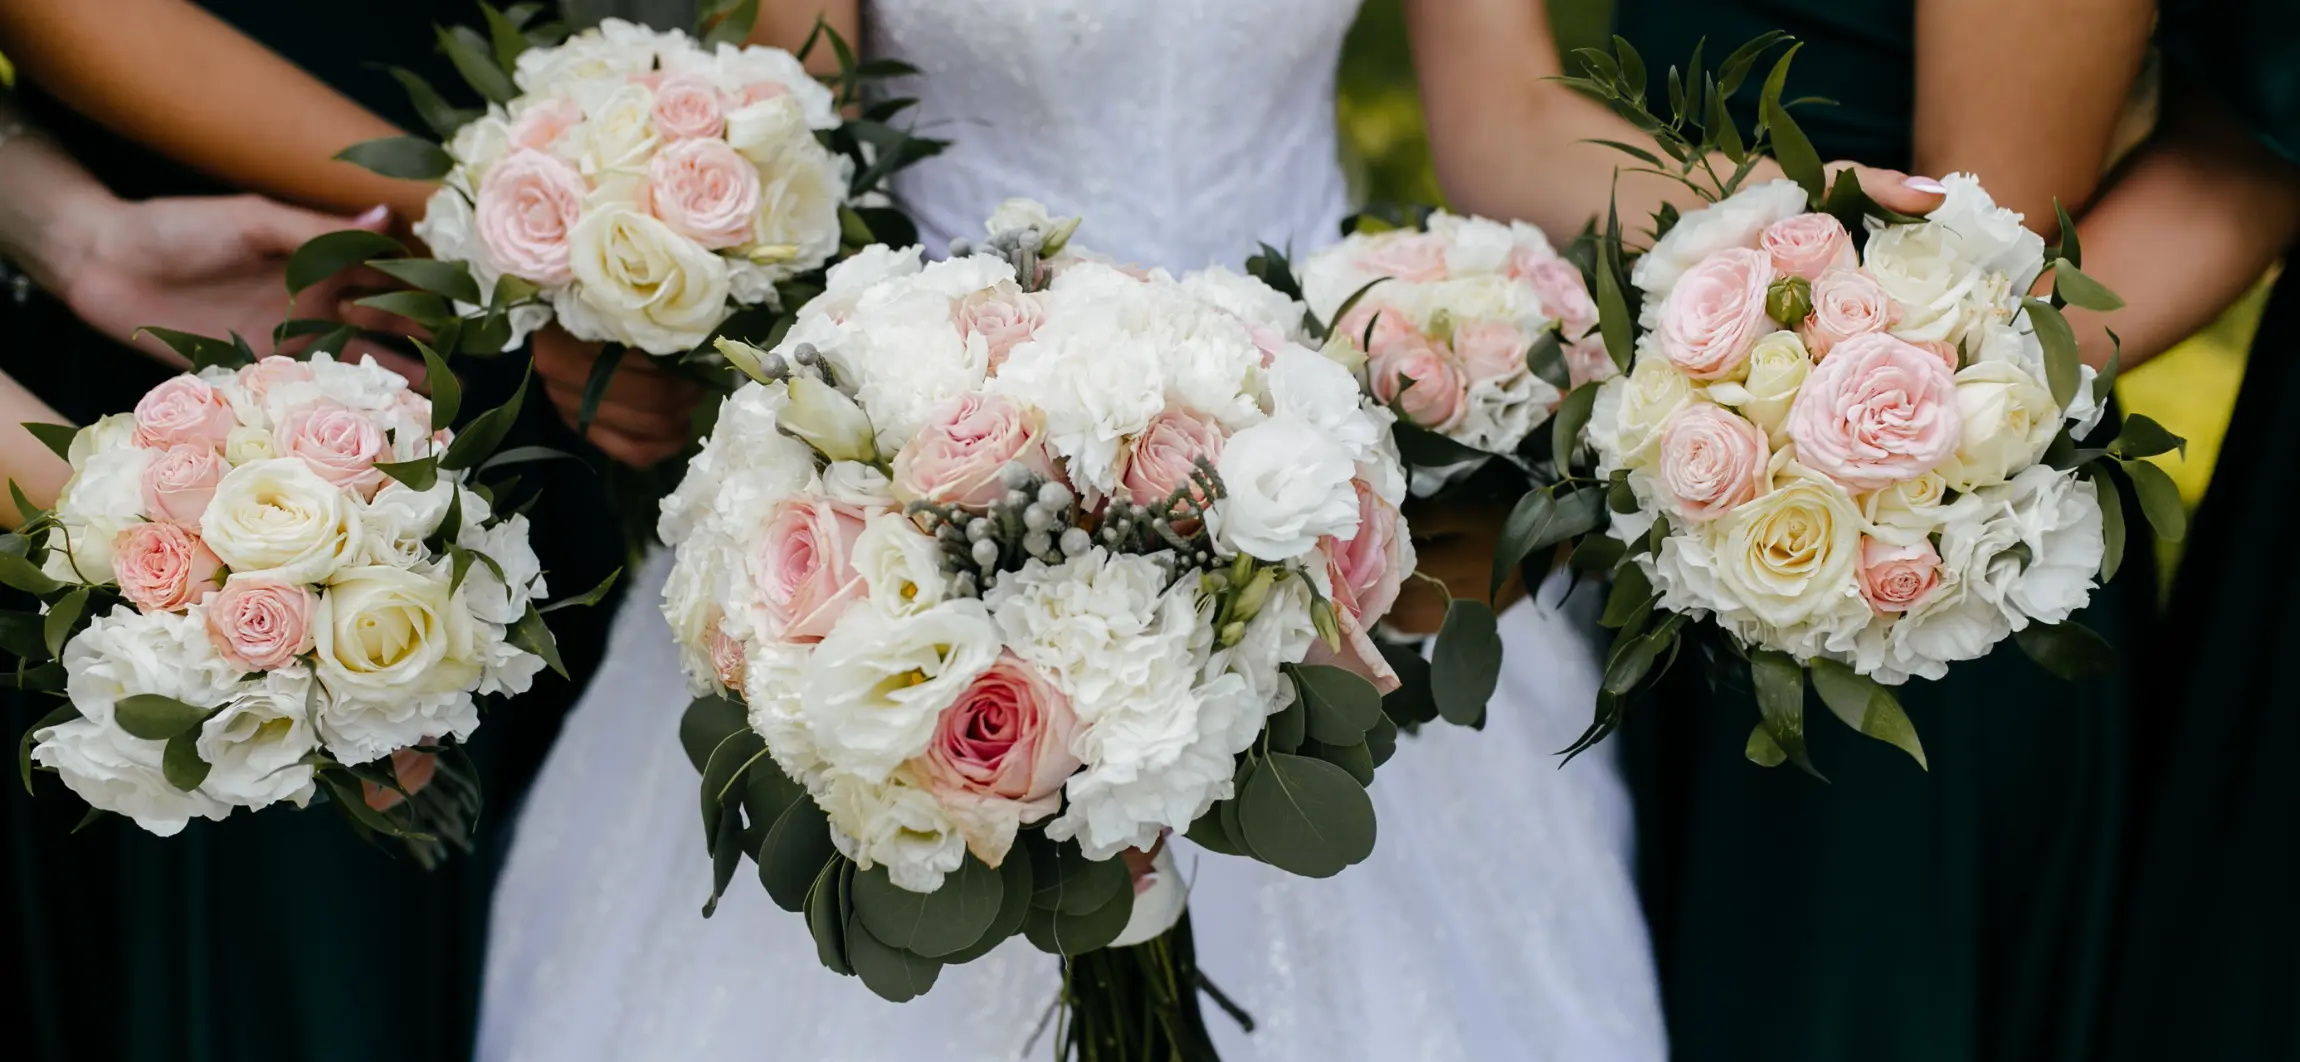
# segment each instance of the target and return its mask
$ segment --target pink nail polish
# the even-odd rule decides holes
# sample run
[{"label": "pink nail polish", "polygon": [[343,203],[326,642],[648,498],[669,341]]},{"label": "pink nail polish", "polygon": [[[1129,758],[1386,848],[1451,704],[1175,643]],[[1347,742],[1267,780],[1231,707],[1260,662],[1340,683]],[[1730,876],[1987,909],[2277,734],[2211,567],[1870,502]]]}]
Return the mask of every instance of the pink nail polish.
[{"label": "pink nail polish", "polygon": [[1945,186],[1932,178],[1921,176],[1911,176],[1904,179],[1903,185],[1916,191],[1928,194],[1945,194],[1947,190]]},{"label": "pink nail polish", "polygon": [[391,212],[387,204],[378,204],[361,214],[355,219],[358,224],[364,226],[376,224],[387,218]]}]

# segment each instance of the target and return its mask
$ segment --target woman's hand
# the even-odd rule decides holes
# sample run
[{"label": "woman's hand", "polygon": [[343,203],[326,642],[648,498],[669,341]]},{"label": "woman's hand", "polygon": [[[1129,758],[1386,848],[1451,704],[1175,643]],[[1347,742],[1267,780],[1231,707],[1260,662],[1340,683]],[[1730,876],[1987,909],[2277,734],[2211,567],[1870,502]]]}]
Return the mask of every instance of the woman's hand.
[{"label": "woman's hand", "polygon": [[1922,216],[1941,206],[1946,189],[1940,182],[1929,177],[1913,176],[1897,171],[1866,166],[1846,161],[1840,161],[1827,165],[1827,178],[1832,185],[1839,171],[1849,168],[1853,170],[1864,193],[1882,207],[1905,215]]},{"label": "woman's hand", "polygon": [[[702,386],[665,370],[645,354],[633,350],[621,359],[595,414],[586,437],[612,458],[634,467],[646,468],[675,455],[687,444],[692,414],[703,397]],[[535,367],[564,423],[578,431],[582,392],[603,349],[600,344],[577,339],[554,325],[535,334],[533,345]]]},{"label": "woman's hand", "polygon": [[[1490,581],[1501,528],[1510,508],[1495,502],[1409,502],[1405,513],[1416,553],[1415,577],[1407,580],[1385,621],[1386,626],[1411,635],[1432,635],[1441,628],[1450,596],[1482,599]],[[1493,601],[1497,613],[1526,595],[1526,589],[1520,573],[1512,572]]]}]

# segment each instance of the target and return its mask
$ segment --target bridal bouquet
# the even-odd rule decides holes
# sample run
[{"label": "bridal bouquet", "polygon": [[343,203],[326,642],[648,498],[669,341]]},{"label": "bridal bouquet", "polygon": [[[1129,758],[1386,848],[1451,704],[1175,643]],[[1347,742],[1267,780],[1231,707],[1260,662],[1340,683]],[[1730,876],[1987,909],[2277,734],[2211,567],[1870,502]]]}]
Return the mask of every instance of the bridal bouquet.
[{"label": "bridal bouquet", "polygon": [[735,392],[681,487],[663,503],[662,536],[678,550],[664,605],[697,693],[681,733],[703,777],[702,809],[721,888],[748,853],[775,902],[806,915],[826,965],[897,1001],[925,992],[943,964],[971,961],[1014,934],[1072,960],[1073,1036],[1096,1042],[1113,1020],[1095,1000],[1137,991],[1154,997],[1106,1004],[1154,1009],[1171,1037],[1188,1042],[1186,942],[1158,936],[1180,917],[1184,897],[1161,838],[1178,829],[1208,847],[1321,878],[1366,858],[1376,837],[1366,786],[1397,740],[1381,694],[1400,680],[1368,636],[1413,565],[1385,411],[1364,401],[1346,368],[1285,336],[1300,306],[1251,279],[1221,270],[1182,277],[1108,264],[1069,245],[1072,227],[1019,200],[1001,209],[986,243],[922,266],[919,249],[872,248],[840,266],[774,352],[723,344],[754,381]]},{"label": "bridal bouquet", "polygon": [[[410,71],[394,70],[445,146],[411,135],[353,145],[341,157],[386,175],[442,182],[414,230],[433,257],[412,258],[391,238],[355,231],[323,235],[300,251],[290,285],[308,284],[361,260],[413,287],[365,301],[441,332],[440,349],[490,353],[515,347],[527,332],[553,319],[574,336],[670,356],[702,348],[745,309],[771,315],[788,297],[812,294],[807,282],[847,246],[911,236],[907,220],[872,201],[884,177],[940,148],[885,124],[910,101],[887,101],[842,119],[868,78],[913,72],[895,61],[856,64],[845,42],[823,29],[843,61],[836,91],[807,74],[800,55],[741,43],[756,13],[711,15],[703,38],[612,20],[562,41],[563,29],[528,26],[538,5],[522,4],[504,13],[481,3],[491,33],[443,28],[441,45],[487,106],[482,113],[456,109]],[[738,323],[737,333],[764,332],[763,322]]]},{"label": "bridal bouquet", "polygon": [[[1777,99],[1784,56],[1761,101],[1772,145],[1790,179],[1738,188],[1744,164],[1709,207],[1658,219],[1659,238],[1632,261],[1612,223],[1601,251],[1600,302],[1608,344],[1629,371],[1588,391],[1585,439],[1595,469],[1570,489],[1611,509],[1604,532],[1581,541],[1576,565],[1614,573],[1604,621],[1619,632],[1609,656],[1595,736],[1618,714],[1618,701],[1675,651],[1686,623],[1712,619],[1747,660],[1763,718],[1748,742],[1752,760],[1805,766],[1801,710],[1806,671],[1835,715],[1923,761],[1917,738],[1889,688],[1914,676],[1935,679],[2011,637],[2049,669],[2072,676],[2110,651],[2097,635],[2069,621],[2124,551],[2120,481],[2133,489],[2161,533],[2178,537],[2181,508],[2167,476],[2143,458],[2180,445],[2157,424],[2134,415],[2105,449],[2079,448],[2103,417],[2114,377],[2081,364],[2064,304],[2111,310],[2121,303],[2078,269],[2079,243],[2065,214],[2061,247],[2050,249],[1967,174],[1947,177],[1945,202],[1924,219],[1896,216],[1866,199],[1850,171],[1826,189],[1818,161]],[[2028,295],[2047,269],[2054,273],[2050,300]]]},{"label": "bridal bouquet", "polygon": [[162,335],[204,365],[153,388],[133,409],[79,429],[31,425],[74,469],[53,512],[37,512],[16,493],[27,524],[0,540],[0,581],[41,599],[42,613],[0,616],[18,688],[61,695],[67,703],[33,725],[20,754],[27,787],[33,765],[52,771],[97,812],[116,812],[165,837],[193,819],[286,802],[302,807],[322,788],[357,826],[432,848],[441,837],[459,841],[478,800],[453,747],[479,726],[478,697],[519,694],[558,653],[535,603],[547,593],[523,514],[502,509],[481,474],[533,456],[513,451],[489,458],[517,411],[516,404],[478,415],[458,434],[447,430],[460,402],[453,377],[433,355],[429,400],[373,361],[244,357],[244,347],[169,332]]}]

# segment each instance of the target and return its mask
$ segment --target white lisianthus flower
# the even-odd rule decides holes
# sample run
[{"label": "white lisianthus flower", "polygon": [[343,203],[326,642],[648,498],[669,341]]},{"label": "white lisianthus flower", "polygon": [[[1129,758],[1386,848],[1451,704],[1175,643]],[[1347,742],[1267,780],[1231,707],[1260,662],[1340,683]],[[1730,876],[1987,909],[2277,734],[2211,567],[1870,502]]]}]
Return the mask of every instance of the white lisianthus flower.
[{"label": "white lisianthus flower", "polygon": [[960,598],[910,616],[890,616],[873,608],[850,609],[806,661],[801,696],[801,714],[821,758],[836,772],[869,783],[881,782],[903,762],[925,749],[940,713],[999,655],[999,638],[981,601]]},{"label": "white lisianthus flower", "polygon": [[531,546],[529,523],[524,515],[515,514],[489,528],[479,529],[460,537],[457,544],[495,561],[493,568],[483,562],[473,562],[459,591],[473,616],[486,623],[500,625],[514,624],[523,616],[531,601],[549,595],[539,559]]},{"label": "white lisianthus flower", "polygon": [[2025,226],[2021,214],[1998,206],[1971,173],[1952,173],[1941,180],[1946,189],[1943,204],[1928,215],[1924,225],[1942,230],[1955,240],[1957,256],[1986,272],[2006,276],[2011,292],[2027,292],[2042,272],[2045,246],[2042,237]]},{"label": "white lisianthus flower", "polygon": [[319,745],[306,713],[313,693],[310,671],[298,666],[274,670],[241,689],[201,726],[196,744],[201,759],[211,766],[201,790],[234,805],[259,808],[284,800],[303,806],[313,792],[313,767],[299,762]]},{"label": "white lisianthus flower", "polygon": [[201,790],[185,792],[168,783],[161,767],[165,743],[137,739],[116,728],[90,719],[81,719],[36,731],[31,756],[35,764],[54,770],[67,787],[93,807],[126,816],[151,833],[164,837],[176,835],[193,816],[222,821],[232,808]]},{"label": "white lisianthus flower", "polygon": [[929,791],[917,784],[905,767],[877,783],[849,777],[829,778],[819,799],[831,822],[834,846],[864,870],[886,865],[892,884],[910,891],[924,893],[938,890],[945,876],[962,866],[966,853],[965,838]]},{"label": "white lisianthus flower", "polygon": [[892,615],[910,615],[936,607],[946,598],[949,576],[943,569],[943,548],[930,536],[920,531],[911,518],[895,513],[883,513],[870,517],[854,545],[853,562],[868,588],[868,601],[877,608]]},{"label": "white lisianthus flower", "polygon": [[240,465],[223,476],[201,519],[204,543],[236,575],[264,575],[289,583],[320,583],[362,554],[363,530],[357,500],[323,478],[298,458],[280,458]]},{"label": "white lisianthus flower", "polygon": [[1353,486],[1355,463],[1349,450],[1327,433],[1296,417],[1278,416],[1234,434],[1225,445],[1217,465],[1226,494],[1214,508],[1223,536],[1242,551],[1267,561],[1285,561],[1308,552],[1321,536],[1354,537],[1358,526],[1359,508]]},{"label": "white lisianthus flower", "polygon": [[[1655,296],[1665,296],[1687,269],[1718,252],[1733,248],[1756,247],[1759,236],[1773,223],[1805,212],[1808,198],[1802,187],[1786,178],[1748,188],[1710,206],[1688,212],[1634,265],[1630,279],[1639,288]],[[1647,299],[1650,306],[1659,300]]]},{"label": "white lisianthus flower", "polygon": [[552,299],[561,324],[579,338],[622,342],[658,354],[680,353],[701,343],[728,313],[729,279],[726,261],[652,217],[624,206],[607,205],[588,210],[570,235],[571,265],[576,282]]},{"label": "white lisianthus flower", "polygon": [[868,462],[877,460],[878,454],[876,434],[869,416],[856,401],[812,375],[794,374],[788,382],[789,403],[780,415],[780,424],[787,431],[810,444],[815,450],[833,462]]},{"label": "white lisianthus flower", "polygon": [[1935,471],[1877,490],[1862,498],[1863,513],[1872,525],[1870,533],[1906,544],[1913,544],[1952,520],[1966,518],[1976,506],[1963,497],[1952,503],[1949,499],[1950,488],[1946,479]]},{"label": "white lisianthus flower", "polygon": [[1955,374],[1955,393],[1962,421],[1961,440],[1956,453],[1937,469],[1951,487],[1964,492],[2003,482],[2039,460],[2062,427],[2062,412],[2042,383],[2005,362],[1979,362]]},{"label": "white lisianthus flower", "polygon": [[426,571],[371,564],[340,571],[322,593],[312,620],[317,674],[326,689],[340,701],[379,703],[402,697],[457,693],[468,689],[480,678],[481,662],[476,658],[472,615],[448,594],[449,574],[443,564]]},{"label": "white lisianthus flower", "polygon": [[1267,371],[1267,383],[1277,415],[1296,418],[1318,429],[1343,446],[1354,461],[1363,460],[1390,434],[1364,411],[1356,380],[1338,364],[1297,344],[1289,344],[1278,352]]},{"label": "white lisianthus flower", "polygon": [[1662,432],[1670,417],[1700,397],[1694,383],[1658,356],[1641,356],[1629,374],[1608,379],[1599,386],[1586,435],[1600,457],[1600,471],[1607,473],[1619,468],[1642,469],[1656,457]]},{"label": "white lisianthus flower", "polygon": [[75,433],[67,449],[67,461],[76,470],[85,466],[86,462],[97,453],[128,449],[135,446],[136,421],[132,413],[117,413],[104,416]]},{"label": "white lisianthus flower", "polygon": [[238,686],[241,674],[217,653],[208,635],[204,607],[195,605],[181,613],[159,612],[143,613],[124,603],[96,619],[66,644],[61,660],[66,672],[66,695],[85,718],[107,726],[113,723],[113,708],[121,698],[141,694],[156,694],[204,709],[222,703]]}]

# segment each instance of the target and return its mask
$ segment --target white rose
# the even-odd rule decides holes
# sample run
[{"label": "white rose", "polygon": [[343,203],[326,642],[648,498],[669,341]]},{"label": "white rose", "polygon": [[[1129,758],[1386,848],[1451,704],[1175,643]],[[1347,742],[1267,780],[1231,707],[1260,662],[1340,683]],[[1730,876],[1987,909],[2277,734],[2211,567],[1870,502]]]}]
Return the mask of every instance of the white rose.
[{"label": "white rose", "polygon": [[[1806,211],[1807,197],[1802,187],[1789,180],[1777,180],[1749,188],[1713,205],[1685,213],[1671,229],[1634,266],[1630,279],[1641,289],[1656,296],[1666,295],[1683,273],[1698,262],[1724,249],[1756,246],[1759,237],[1771,224]],[[1647,299],[1649,306],[1659,300]]]},{"label": "white rose", "polygon": [[227,437],[224,452],[225,461],[235,466],[279,457],[275,440],[271,433],[263,429],[243,426],[232,429]]},{"label": "white rose", "polygon": [[780,49],[754,46],[742,47],[723,43],[710,55],[692,52],[666,58],[666,68],[702,72],[709,69],[723,89],[738,95],[745,87],[770,82],[782,86],[786,94],[774,98],[791,100],[799,105],[810,128],[834,129],[840,121],[833,92],[808,72],[792,53]]},{"label": "white rose", "polygon": [[820,802],[830,820],[835,847],[864,870],[884,864],[894,885],[915,892],[932,892],[940,887],[946,874],[958,870],[967,855],[964,837],[930,792],[915,783],[904,769],[877,783],[837,776],[827,781]]},{"label": "white rose", "polygon": [[571,266],[577,282],[552,299],[562,324],[579,338],[623,342],[657,354],[681,353],[701,343],[726,316],[729,279],[725,261],[652,217],[617,204],[588,209],[571,234]]},{"label": "white rose", "polygon": [[67,460],[74,469],[82,468],[90,457],[98,453],[131,448],[135,446],[134,440],[136,425],[133,413],[118,413],[104,416],[75,433],[67,449]]},{"label": "white rose", "polygon": [[[445,145],[449,155],[463,168],[464,192],[476,191],[485,174],[509,152],[511,146],[510,126],[501,107],[490,105],[489,112],[460,126]],[[436,192],[426,209],[438,205]],[[452,190],[443,186],[442,191],[454,195]]]},{"label": "white rose", "polygon": [[1961,346],[1968,336],[1995,320],[1995,302],[2006,293],[2006,280],[2000,275],[1994,278],[1974,262],[1961,258],[1955,237],[1939,225],[1919,224],[1886,227],[1870,236],[1862,267],[1896,303],[1899,313],[1890,333],[1912,342],[1942,342]]},{"label": "white rose", "polygon": [[1830,610],[1844,598],[1859,599],[1855,573],[1864,521],[1850,496],[1829,479],[1790,463],[1777,476],[1775,489],[1735,508],[1711,525],[1709,536],[1716,558],[1716,576],[1733,601],[1773,626],[1788,627]]},{"label": "white rose", "polygon": [[105,615],[99,616],[66,644],[61,660],[66,672],[66,695],[85,718],[107,726],[113,723],[115,702],[130,695],[157,694],[205,709],[221,703],[239,685],[240,673],[218,655],[208,635],[204,608],[196,604],[182,613],[142,613],[123,603]]},{"label": "white rose", "polygon": [[854,544],[853,563],[868,588],[868,599],[874,606],[892,615],[906,615],[924,611],[941,603],[946,596],[949,577],[944,570],[943,550],[934,538],[920,531],[910,518],[893,512],[871,516]]},{"label": "white rose", "polygon": [[1946,479],[1936,471],[1871,492],[1862,499],[1863,514],[1874,526],[1871,533],[1907,544],[1930,534],[1952,519],[1960,519],[1976,506],[1967,495],[1953,503],[1948,500],[1950,488]]},{"label": "white rose", "polygon": [[91,719],[81,719],[36,731],[31,756],[34,763],[55,770],[64,784],[92,807],[127,816],[148,832],[165,837],[180,832],[192,816],[222,821],[232,808],[201,791],[183,792],[166,781],[161,765],[164,743],[139,739]]},{"label": "white rose", "polygon": [[812,140],[813,136],[801,103],[790,95],[772,97],[738,107],[727,113],[725,134],[730,147],[761,165],[802,138]]},{"label": "white rose", "polygon": [[1786,442],[1785,419],[1796,394],[1812,368],[1814,362],[1801,340],[1791,331],[1776,331],[1761,338],[1753,347],[1746,363],[1747,376],[1741,381],[1718,381],[1707,387],[1708,398],[1721,405],[1735,407],[1740,414],[1766,430],[1772,446],[1778,448]]},{"label": "white rose", "polygon": [[114,581],[114,542],[120,533],[143,518],[142,479],[158,451],[128,445],[98,450],[85,457],[64,487],[54,511],[59,526],[47,538],[52,551],[44,566],[50,576],[70,582],[103,583]]},{"label": "white rose", "polygon": [[1321,536],[1354,537],[1360,509],[1352,486],[1356,466],[1348,450],[1327,433],[1297,418],[1279,415],[1230,437],[1217,463],[1225,494],[1215,508],[1222,535],[1239,549],[1264,560],[1284,561],[1308,552]]},{"label": "white rose", "polygon": [[661,50],[659,39],[651,31],[617,19],[606,19],[598,28],[577,34],[553,47],[530,48],[522,52],[515,63],[514,81],[522,93],[541,93],[571,82],[597,80],[621,81],[654,70]]},{"label": "white rose", "polygon": [[643,84],[625,83],[596,101],[586,101],[586,120],[570,134],[576,145],[577,163],[583,174],[595,176],[611,173],[633,173],[643,166],[658,142],[652,119],[654,93]]},{"label": "white rose", "polygon": [[2061,411],[2044,385],[2013,366],[2002,362],[1981,362],[1967,367],[1955,376],[1956,396],[1962,420],[1961,439],[1957,452],[1937,469],[1951,487],[1962,492],[2004,481],[2038,461],[2062,427]]},{"label": "white rose", "polygon": [[1506,267],[1509,256],[1516,244],[1515,234],[1510,226],[1483,217],[1466,217],[1440,212],[1429,217],[1427,228],[1430,233],[1440,236],[1446,241],[1444,254],[1448,275],[1455,276],[1501,273]]},{"label": "white rose", "polygon": [[307,715],[312,682],[309,672],[300,666],[271,671],[258,682],[248,684],[202,725],[196,743],[200,758],[211,766],[201,790],[232,804],[258,809],[283,799],[302,806],[313,792],[313,767],[298,762],[319,746]]},{"label": "white rose", "polygon": [[761,207],[751,241],[764,257],[758,258],[770,279],[780,279],[813,269],[835,256],[841,241],[840,206],[845,202],[852,162],[823,148],[810,134],[759,162],[762,180]]},{"label": "white rose", "polygon": [[1658,355],[1640,357],[1629,374],[1603,381],[1594,403],[1586,437],[1598,453],[1602,472],[1623,468],[1642,468],[1656,456],[1664,426],[1677,411],[1692,403],[1698,397],[1694,384]]},{"label": "white rose", "polygon": [[450,599],[445,566],[422,572],[383,565],[366,565],[340,571],[322,593],[313,620],[318,677],[336,698],[380,701],[403,696],[458,693],[469,689],[479,679],[480,663],[475,658],[471,614]]},{"label": "white rose", "polygon": [[361,553],[363,533],[357,501],[318,475],[298,458],[279,458],[240,465],[224,475],[202,516],[203,542],[237,575],[263,574],[291,584],[321,582]]},{"label": "white rose", "polygon": [[914,615],[893,617],[873,609],[850,609],[807,659],[801,699],[801,713],[821,757],[837,771],[867,782],[883,781],[900,763],[925,750],[939,715],[999,655],[999,636],[981,602],[961,598]]}]

